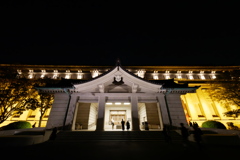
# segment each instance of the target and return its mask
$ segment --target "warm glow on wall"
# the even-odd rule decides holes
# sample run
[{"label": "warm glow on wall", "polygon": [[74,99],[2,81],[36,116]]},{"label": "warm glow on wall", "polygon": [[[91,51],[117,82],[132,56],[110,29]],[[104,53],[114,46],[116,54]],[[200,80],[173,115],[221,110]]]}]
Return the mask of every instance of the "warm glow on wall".
[{"label": "warm glow on wall", "polygon": [[64,77],[67,79],[70,79],[70,74],[68,74]]},{"label": "warm glow on wall", "polygon": [[[206,93],[206,88],[200,88],[198,89],[197,89],[196,93],[188,93],[184,95],[181,95],[182,104],[185,114],[187,121],[197,122],[200,127],[202,123],[208,120],[216,120],[222,123],[228,128],[227,122],[233,122],[236,127],[237,125],[240,129],[240,119],[235,119],[232,117],[227,117],[222,114],[227,111],[223,104],[218,103],[210,99],[207,92]],[[230,106],[228,107],[234,108],[234,106]]]},{"label": "warm glow on wall", "polygon": [[57,76],[59,75],[55,74],[53,75],[53,79],[57,79]]},{"label": "warm glow on wall", "polygon": [[92,73],[92,78],[94,78],[98,76],[99,75],[99,71],[97,70],[93,70]]},{"label": "warm glow on wall", "polygon": [[153,78],[154,79],[156,80],[159,79],[157,75],[154,75]]},{"label": "warm glow on wall", "polygon": [[153,79],[155,79],[155,80],[159,79],[158,75],[158,71],[154,71],[153,75]]},{"label": "warm glow on wall", "polygon": [[204,81],[205,77],[204,75],[200,75],[200,79],[203,79]]},{"label": "warm glow on wall", "polygon": [[192,75],[189,75],[189,79],[192,79],[190,80],[194,79]]},{"label": "warm glow on wall", "polygon": [[170,79],[170,76],[169,75],[165,75],[165,79]]},{"label": "warm glow on wall", "polygon": [[82,74],[78,74],[77,77],[77,79],[82,79]]},{"label": "warm glow on wall", "polygon": [[138,76],[142,78],[144,78],[145,72],[147,71],[142,70],[138,70],[137,73]]},{"label": "warm glow on wall", "polygon": [[31,79],[33,78],[33,70],[29,70],[29,73],[28,78]]},{"label": "warm glow on wall", "polygon": [[21,70],[17,70],[18,74],[22,74],[22,71]]},{"label": "warm glow on wall", "polygon": [[177,78],[180,79],[183,77],[180,75],[178,75]]},{"label": "warm glow on wall", "polygon": [[216,76],[214,75],[211,76],[212,79],[216,79]]}]

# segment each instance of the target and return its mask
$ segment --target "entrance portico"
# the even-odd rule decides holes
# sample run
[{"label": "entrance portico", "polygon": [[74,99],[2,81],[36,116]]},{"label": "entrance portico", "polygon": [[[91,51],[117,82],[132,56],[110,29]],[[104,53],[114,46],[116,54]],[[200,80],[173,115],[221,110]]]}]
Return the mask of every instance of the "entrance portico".
[{"label": "entrance portico", "polygon": [[[131,94],[133,93],[99,93],[101,94],[96,93],[95,96],[99,97],[100,100],[93,102],[80,100],[79,99],[74,112],[72,130],[82,130],[80,129],[89,130],[110,130],[114,131],[117,130],[121,130],[121,122],[122,118],[125,122],[129,121],[131,126],[129,130],[131,131],[140,130],[144,129],[144,122],[148,121],[150,129],[160,129],[162,125],[162,119],[160,109],[156,98],[151,100],[149,96],[148,102],[137,101],[140,99],[147,99],[142,96],[146,94],[137,93]],[[114,122],[114,126],[112,126],[111,122]],[[141,98],[137,97],[140,96]]]}]

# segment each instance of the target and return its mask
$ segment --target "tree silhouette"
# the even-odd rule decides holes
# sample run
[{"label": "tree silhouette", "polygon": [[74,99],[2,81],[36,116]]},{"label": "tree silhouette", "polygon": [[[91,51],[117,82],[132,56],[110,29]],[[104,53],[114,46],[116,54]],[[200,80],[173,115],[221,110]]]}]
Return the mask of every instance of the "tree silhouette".
[{"label": "tree silhouette", "polygon": [[[218,102],[222,104],[228,111],[224,113],[223,114],[227,116],[237,116],[239,115],[240,101],[240,72],[238,71],[228,71],[230,72],[225,72],[222,76],[210,82],[210,87],[208,90],[209,95],[212,99],[213,100]],[[231,105],[236,107],[236,109],[232,109]]]},{"label": "tree silhouette", "polygon": [[36,108],[39,108],[40,114],[38,127],[42,126],[41,125],[42,119],[46,112],[46,111],[52,107],[53,101],[54,100],[53,95],[46,93],[40,93],[39,96],[39,100],[36,104]]}]

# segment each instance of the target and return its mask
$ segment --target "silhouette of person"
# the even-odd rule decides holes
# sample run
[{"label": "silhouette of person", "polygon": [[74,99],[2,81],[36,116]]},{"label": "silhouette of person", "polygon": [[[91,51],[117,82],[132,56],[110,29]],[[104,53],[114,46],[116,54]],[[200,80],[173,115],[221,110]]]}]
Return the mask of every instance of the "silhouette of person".
[{"label": "silhouette of person", "polygon": [[126,123],[127,130],[131,129],[130,128],[130,124],[128,120]]},{"label": "silhouette of person", "polygon": [[55,140],[55,139],[57,135],[57,127],[54,127],[50,136],[50,140]]},{"label": "silhouette of person", "polygon": [[125,130],[125,122],[122,118],[121,124],[122,126],[122,130]]},{"label": "silhouette of person", "polygon": [[112,129],[114,129],[114,121],[112,119],[111,123],[112,125]]},{"label": "silhouette of person", "polygon": [[171,138],[168,127],[164,125],[163,130],[163,134],[166,142],[170,142],[171,140]]},{"label": "silhouette of person", "polygon": [[192,127],[193,125],[193,124],[190,120],[189,122],[189,126]]},{"label": "silhouette of person", "polygon": [[184,125],[183,123],[180,123],[181,128],[180,126],[180,128],[183,142],[183,146],[186,147],[188,146],[188,142],[189,140],[188,139],[189,135],[189,131],[188,130]]},{"label": "silhouette of person", "polygon": [[202,136],[203,132],[202,131],[199,127],[199,126],[195,124],[194,126],[193,124],[193,131],[194,141],[196,142],[199,149],[202,149],[202,143],[201,145],[202,140]]},{"label": "silhouette of person", "polygon": [[198,126],[198,123],[197,122],[193,122],[193,125],[191,126]]}]

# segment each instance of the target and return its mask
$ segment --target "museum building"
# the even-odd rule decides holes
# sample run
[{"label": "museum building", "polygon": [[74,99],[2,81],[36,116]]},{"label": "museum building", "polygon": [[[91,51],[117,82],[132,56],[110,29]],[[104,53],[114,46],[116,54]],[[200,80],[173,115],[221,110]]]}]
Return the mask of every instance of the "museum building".
[{"label": "museum building", "polygon": [[[1,67],[10,67],[16,69],[19,77],[34,78],[42,78],[46,77],[58,80],[59,83],[44,86],[46,87],[35,87],[40,92],[54,94],[54,102],[52,106],[44,116],[42,127],[50,128],[63,126],[73,131],[79,130],[100,131],[112,131],[121,130],[121,121],[130,122],[130,131],[141,130],[146,130],[146,125],[150,131],[152,130],[162,130],[164,125],[179,126],[180,123],[187,125],[191,122],[197,122],[200,126],[204,121],[211,120],[216,120],[221,122],[228,127],[228,122],[233,122],[236,126],[240,127],[240,118],[232,117],[226,117],[223,113],[228,110],[219,103],[212,100],[206,91],[209,86],[209,81],[213,80],[224,72],[227,71],[239,70],[239,66],[122,66],[119,60],[115,66],[89,66],[67,65],[31,65],[9,64],[1,64]],[[25,120],[34,123],[39,121],[38,110],[26,111],[18,117],[9,117],[1,126],[5,125],[14,121]],[[236,106],[230,106],[234,109]]]}]

